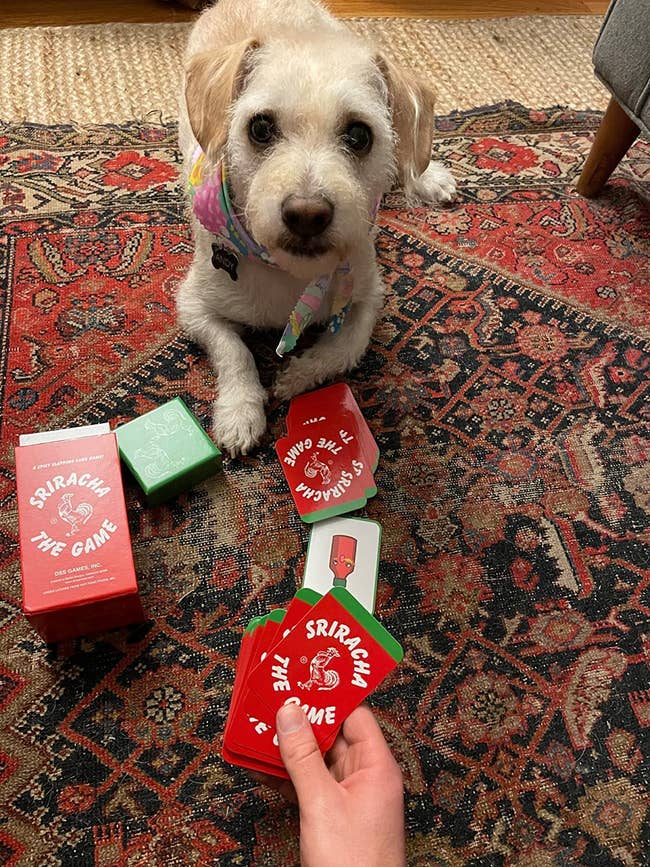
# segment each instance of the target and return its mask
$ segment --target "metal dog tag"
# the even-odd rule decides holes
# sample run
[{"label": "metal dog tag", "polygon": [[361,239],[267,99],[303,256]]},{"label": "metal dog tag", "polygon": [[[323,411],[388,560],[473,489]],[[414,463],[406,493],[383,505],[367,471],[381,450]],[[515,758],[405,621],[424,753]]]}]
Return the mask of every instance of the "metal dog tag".
[{"label": "metal dog tag", "polygon": [[223,248],[217,243],[212,243],[212,256],[211,261],[214,268],[218,270],[224,270],[234,282],[238,277],[237,271],[239,262],[238,257],[233,253]]}]

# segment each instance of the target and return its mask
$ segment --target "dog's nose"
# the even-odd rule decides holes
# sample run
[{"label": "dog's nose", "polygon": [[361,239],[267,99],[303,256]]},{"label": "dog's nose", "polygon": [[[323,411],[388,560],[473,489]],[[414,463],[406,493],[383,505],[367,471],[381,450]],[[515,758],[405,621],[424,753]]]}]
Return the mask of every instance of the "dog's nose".
[{"label": "dog's nose", "polygon": [[322,234],[332,222],[334,207],[328,200],[322,197],[312,198],[291,195],[283,202],[281,210],[282,218],[285,225],[294,235],[306,240]]}]

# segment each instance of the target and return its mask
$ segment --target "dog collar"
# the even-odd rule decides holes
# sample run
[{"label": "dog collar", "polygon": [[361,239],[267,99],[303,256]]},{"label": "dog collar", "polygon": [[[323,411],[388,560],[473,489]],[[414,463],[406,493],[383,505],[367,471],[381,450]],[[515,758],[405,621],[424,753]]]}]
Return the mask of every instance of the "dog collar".
[{"label": "dog collar", "polygon": [[[206,230],[215,236],[212,261],[213,265],[226,271],[232,279],[236,280],[239,257],[261,261],[272,267],[278,267],[267,250],[251,237],[233,211],[228,191],[225,161],[221,161],[210,175],[204,180],[205,155],[199,145],[193,156],[189,178],[189,190],[194,215]],[[353,284],[350,265],[346,262],[341,264],[331,273],[323,275],[308,284],[291,313],[276,350],[277,355],[281,357],[294,348],[299,337],[312,321],[322,306],[323,300],[334,281],[336,286],[327,327],[332,333],[338,332],[350,307]]]}]

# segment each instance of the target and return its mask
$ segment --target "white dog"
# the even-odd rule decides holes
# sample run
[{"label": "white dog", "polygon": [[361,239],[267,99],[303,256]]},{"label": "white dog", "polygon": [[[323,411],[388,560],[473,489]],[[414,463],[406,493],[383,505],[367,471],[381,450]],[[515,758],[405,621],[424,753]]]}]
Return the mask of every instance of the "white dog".
[{"label": "white dog", "polygon": [[375,259],[372,224],[382,194],[398,182],[409,197],[431,202],[449,201],[456,193],[453,178],[440,164],[430,162],[433,125],[433,93],[356,36],[313,0],[221,0],[199,17],[189,37],[179,134],[185,181],[189,184],[195,242],[194,260],[177,296],[178,317],[187,334],[205,348],[219,381],[213,421],[215,440],[232,454],[246,454],[259,440],[266,428],[265,399],[254,359],[239,336],[243,326],[284,330],[277,354],[290,351],[310,320],[327,327],[313,347],[293,357],[276,378],[274,392],[286,400],[354,367],[367,349],[384,294]]}]

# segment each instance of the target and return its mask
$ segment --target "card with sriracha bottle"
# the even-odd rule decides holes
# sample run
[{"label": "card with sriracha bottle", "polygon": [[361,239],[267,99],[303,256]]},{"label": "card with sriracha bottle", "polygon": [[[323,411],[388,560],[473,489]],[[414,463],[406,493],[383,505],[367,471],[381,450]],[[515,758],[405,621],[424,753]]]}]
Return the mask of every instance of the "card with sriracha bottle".
[{"label": "card with sriracha bottle", "polygon": [[340,516],[315,523],[311,530],[304,571],[303,585],[324,594],[332,587],[339,586],[345,587],[368,611],[373,612],[376,598],[382,529],[378,522],[364,518]]}]

